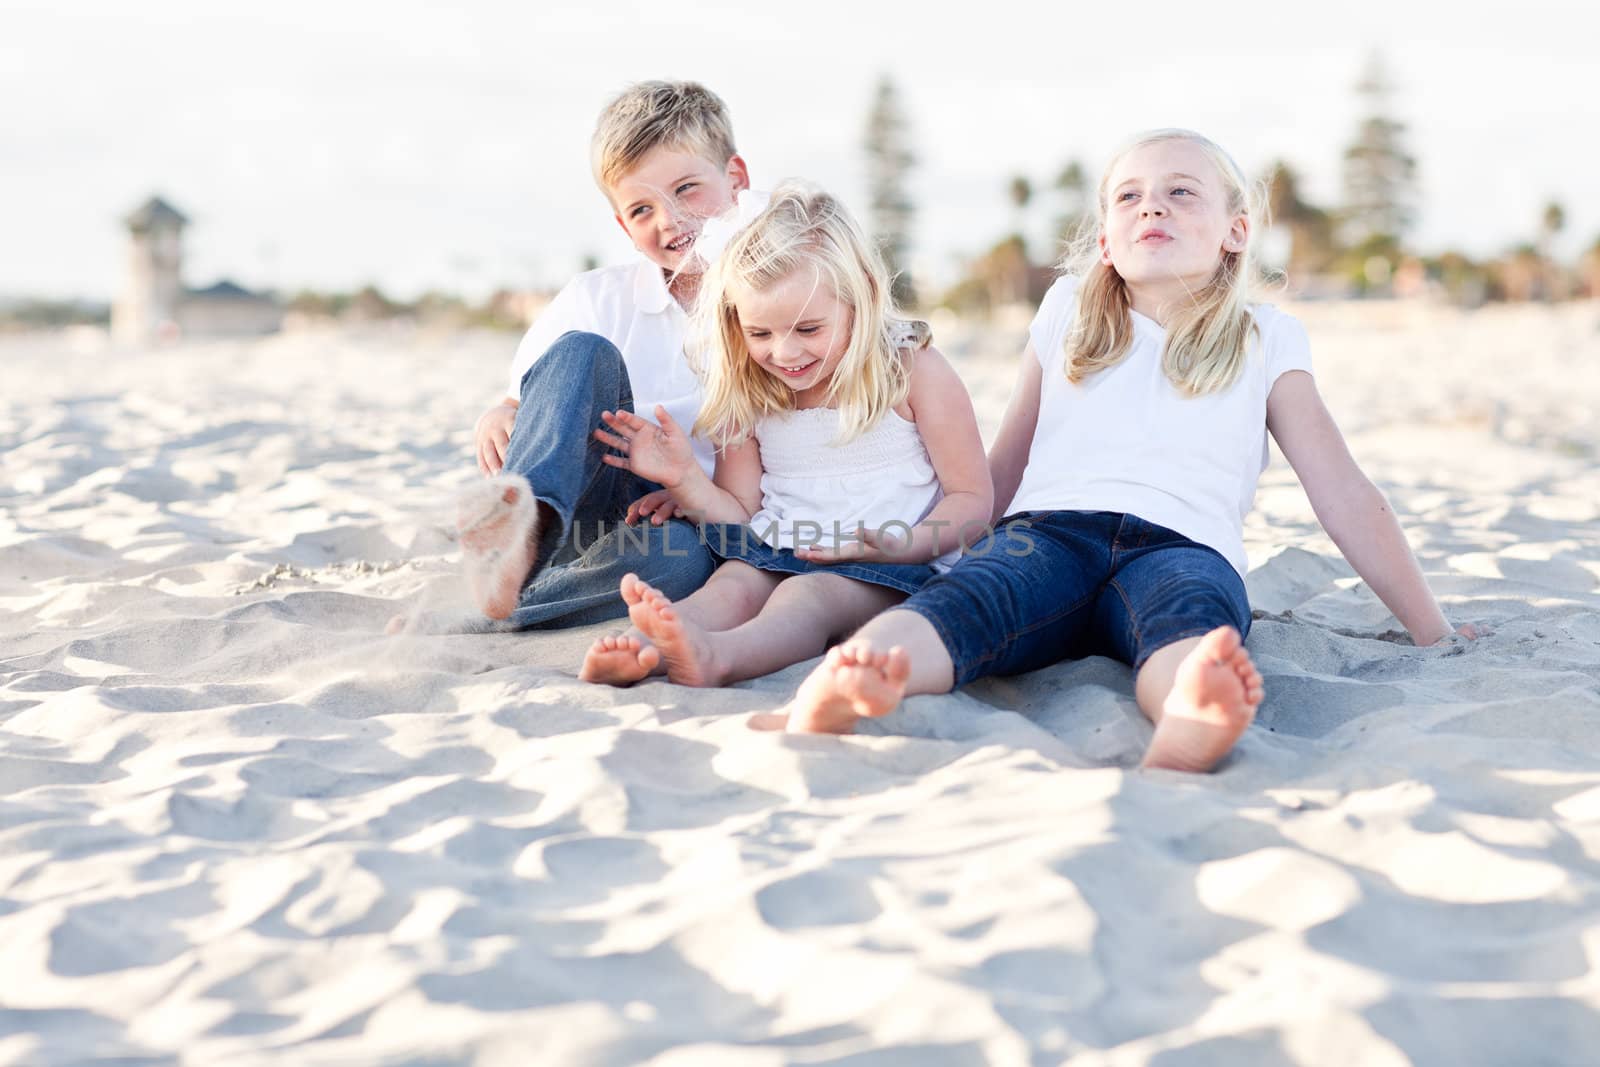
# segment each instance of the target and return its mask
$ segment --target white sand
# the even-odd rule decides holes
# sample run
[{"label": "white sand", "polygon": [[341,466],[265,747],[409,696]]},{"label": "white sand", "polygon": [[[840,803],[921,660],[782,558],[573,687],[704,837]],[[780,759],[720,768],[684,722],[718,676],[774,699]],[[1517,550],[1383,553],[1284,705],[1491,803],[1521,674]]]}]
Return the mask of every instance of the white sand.
[{"label": "white sand", "polygon": [[[514,338],[328,334],[140,353],[98,351],[64,336],[0,344],[0,1063],[649,1064],[1539,1064],[1594,1062],[1600,1034],[1600,306],[1455,313],[1408,306],[1306,306],[1323,387],[1359,458],[1399,508],[1448,611],[1495,627],[1479,645],[1419,651],[1336,554],[1287,469],[1269,471],[1247,531],[1258,620],[1248,642],[1268,681],[1261,719],[1219,774],[1197,778],[1132,770],[1149,733],[1133,706],[1127,668],[1100,658],[911,702],[865,737],[793,739],[748,731],[744,713],[777,705],[807,666],[727,691],[595,688],[574,680],[580,653],[598,632],[383,638],[382,623],[400,603],[461,609],[447,501],[473,472],[467,428],[498,382]],[[976,337],[946,331],[991,430],[1009,390],[1016,326]]]}]

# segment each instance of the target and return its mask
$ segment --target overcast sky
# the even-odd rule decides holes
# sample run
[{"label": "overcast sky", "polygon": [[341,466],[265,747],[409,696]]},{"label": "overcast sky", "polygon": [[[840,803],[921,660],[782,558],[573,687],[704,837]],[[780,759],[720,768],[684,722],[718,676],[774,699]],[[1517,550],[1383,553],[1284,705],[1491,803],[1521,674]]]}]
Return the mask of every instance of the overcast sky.
[{"label": "overcast sky", "polygon": [[630,254],[588,172],[587,143],[598,109],[629,81],[660,77],[700,79],[726,99],[757,186],[804,175],[863,206],[861,131],[877,77],[895,78],[915,135],[916,259],[925,276],[947,277],[1013,225],[1006,184],[1018,172],[1044,187],[1074,157],[1096,176],[1110,150],[1148,126],[1193,126],[1223,144],[1252,172],[1281,156],[1305,174],[1313,200],[1336,203],[1340,155],[1360,116],[1353,86],[1371,50],[1382,48],[1397,86],[1394,107],[1419,162],[1422,197],[1415,244],[1487,254],[1533,237],[1545,202],[1560,199],[1569,219],[1559,248],[1570,254],[1600,236],[1600,83],[1595,55],[1600,23],[1591,3],[1423,4],[1368,2],[1206,4],[1142,0],[1096,4],[1011,0],[893,5],[817,0],[766,9],[750,3],[365,2],[97,2],[2,0],[0,21],[0,293],[107,298],[117,285],[124,239],[119,219],[156,190],[190,216],[186,282],[199,287],[225,275],[249,286],[351,288],[371,281],[406,297],[431,286],[479,293],[494,285],[559,284],[589,253],[610,262]]}]

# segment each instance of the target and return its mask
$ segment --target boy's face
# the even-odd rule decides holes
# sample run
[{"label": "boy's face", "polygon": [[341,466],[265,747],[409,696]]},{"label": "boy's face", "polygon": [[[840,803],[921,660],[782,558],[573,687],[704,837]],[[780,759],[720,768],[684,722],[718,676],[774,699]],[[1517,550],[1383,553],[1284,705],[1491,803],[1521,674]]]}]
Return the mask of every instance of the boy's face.
[{"label": "boy's face", "polygon": [[617,220],[641,254],[669,273],[698,272],[700,262],[689,254],[705,220],[731,209],[736,193],[749,187],[746,165],[736,154],[720,167],[701,156],[674,146],[661,145],[646,153],[635,167],[609,189]]}]

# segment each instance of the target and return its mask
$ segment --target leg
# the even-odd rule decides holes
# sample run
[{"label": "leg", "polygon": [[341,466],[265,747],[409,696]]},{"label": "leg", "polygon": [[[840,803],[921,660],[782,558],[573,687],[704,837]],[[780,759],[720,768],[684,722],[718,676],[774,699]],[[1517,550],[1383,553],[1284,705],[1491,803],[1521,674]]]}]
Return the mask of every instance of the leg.
[{"label": "leg", "polygon": [[1219,554],[1171,532],[1130,517],[1130,525],[1140,527],[1128,540],[1133,544],[1096,605],[1096,621],[1116,656],[1135,666],[1135,696],[1141,711],[1157,728],[1143,760],[1145,766],[1195,771],[1211,770],[1232,748],[1252,720],[1263,695],[1260,677],[1241,641],[1249,626],[1249,607],[1241,577]]},{"label": "leg", "polygon": [[492,618],[508,618],[532,575],[567,549],[574,525],[620,520],[629,498],[643,493],[645,484],[631,474],[601,463],[604,447],[591,438],[601,411],[632,407],[631,386],[620,353],[609,341],[594,334],[571,332],[560,337],[523,377],[521,403],[509,441],[503,473],[489,482],[490,489],[475,488],[462,497],[459,521],[470,586],[478,606]]},{"label": "leg", "polygon": [[594,531],[586,525],[575,529],[571,545],[581,551],[575,560],[543,568],[521,594],[519,605],[510,617],[509,626],[516,629],[558,629],[626,618],[628,606],[617,594],[625,576],[632,574],[675,600],[688,597],[706,582],[718,566],[717,558],[703,544],[695,527],[679,519],[660,525],[608,526],[603,536],[592,540]]},{"label": "leg", "polygon": [[[789,730],[847,732],[859,717],[888,714],[904,695],[943,692],[984,675],[1017,673],[1054,663],[1079,644],[1110,560],[1107,550],[1113,528],[1103,516],[1063,512],[1038,516],[1027,529],[1003,528],[982,541],[950,572],[932,580],[897,609],[879,616],[836,650],[806,679],[786,713]],[[773,725],[777,720],[765,717],[756,725]]]},{"label": "leg", "polygon": [[587,653],[579,674],[581,680],[627,686],[663,669],[674,683],[674,663],[681,662],[680,646],[685,626],[697,633],[727,629],[749,620],[760,611],[782,578],[734,560],[720,566],[702,588],[677,603],[632,573],[625,576],[620,583],[621,598],[634,625],[627,633],[599,638]]},{"label": "leg", "polygon": [[[786,578],[772,591],[755,618],[718,633],[689,610],[694,598],[676,610],[659,599],[648,614],[630,614],[661,651],[669,680],[681,685],[718,686],[767,674],[822,653],[830,638],[851,629],[905,598],[901,592],[827,573],[809,573]],[[777,576],[757,572],[770,579]]]}]

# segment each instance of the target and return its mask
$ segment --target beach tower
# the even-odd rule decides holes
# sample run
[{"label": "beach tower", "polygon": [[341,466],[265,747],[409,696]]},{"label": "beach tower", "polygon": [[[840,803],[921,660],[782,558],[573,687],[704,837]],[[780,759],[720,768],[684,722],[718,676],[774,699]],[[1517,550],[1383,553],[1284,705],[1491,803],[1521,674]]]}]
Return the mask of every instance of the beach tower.
[{"label": "beach tower", "polygon": [[179,306],[185,296],[181,279],[182,257],[182,231],[190,220],[158,196],[153,196],[124,220],[129,232],[128,252],[123,287],[113,307],[112,334],[120,343],[141,344],[173,334],[177,328]]}]

